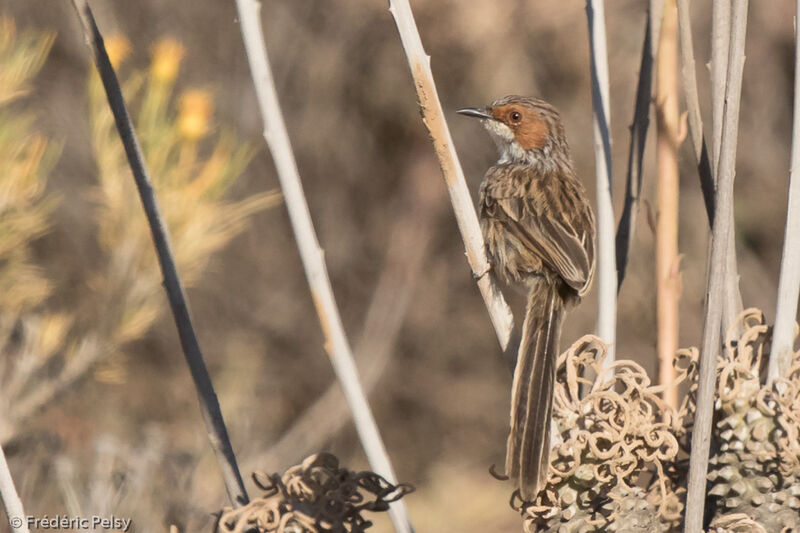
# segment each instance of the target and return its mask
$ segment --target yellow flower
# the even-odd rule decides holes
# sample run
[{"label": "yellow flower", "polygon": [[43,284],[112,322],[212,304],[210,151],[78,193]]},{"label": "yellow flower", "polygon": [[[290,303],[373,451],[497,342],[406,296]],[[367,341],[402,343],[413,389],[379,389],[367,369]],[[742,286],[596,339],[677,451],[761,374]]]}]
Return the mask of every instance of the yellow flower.
[{"label": "yellow flower", "polygon": [[131,50],[131,45],[129,40],[123,35],[114,35],[105,39],[105,46],[110,61],[113,67],[116,68],[122,63],[129,54]]},{"label": "yellow flower", "polygon": [[176,78],[181,62],[185,54],[185,48],[180,42],[172,38],[164,38],[157,42],[151,49],[151,64],[150,69],[152,77],[159,82],[166,83],[170,83]]},{"label": "yellow flower", "polygon": [[181,96],[179,102],[179,113],[177,122],[179,131],[182,137],[188,140],[196,141],[203,137],[208,133],[210,119],[214,109],[213,102],[210,92],[206,90],[192,89],[184,92]]}]

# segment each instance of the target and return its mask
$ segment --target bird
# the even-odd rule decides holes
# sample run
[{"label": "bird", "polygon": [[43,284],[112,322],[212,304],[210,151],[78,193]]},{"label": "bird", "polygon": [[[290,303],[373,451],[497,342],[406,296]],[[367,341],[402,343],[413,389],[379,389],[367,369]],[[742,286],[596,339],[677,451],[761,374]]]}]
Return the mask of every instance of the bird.
[{"label": "bird", "polygon": [[528,295],[512,385],[510,427],[506,448],[505,473],[514,483],[523,501],[534,501],[546,483],[550,465],[551,418],[561,326],[566,311],[577,305],[590,288],[595,269],[595,217],[584,187],[576,175],[560,114],[552,105],[539,98],[512,95],[500,99],[485,107],[459,109],[457,113],[479,119],[498,147],[499,159],[486,173],[480,185],[480,224],[491,269],[508,285],[520,288]]}]

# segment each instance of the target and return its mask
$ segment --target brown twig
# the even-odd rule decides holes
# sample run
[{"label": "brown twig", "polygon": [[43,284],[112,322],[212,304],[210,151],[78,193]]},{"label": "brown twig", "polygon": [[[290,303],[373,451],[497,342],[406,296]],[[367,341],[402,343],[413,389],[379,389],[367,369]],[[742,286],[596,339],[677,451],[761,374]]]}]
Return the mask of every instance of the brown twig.
[{"label": "brown twig", "polygon": [[[768,371],[768,382],[772,383],[775,379],[788,376],[792,360],[795,318],[797,313],[800,290],[800,241],[797,237],[800,233],[800,178],[798,174],[800,170],[800,41],[795,27],[795,70],[794,93],[793,126],[788,207],[777,304]],[[797,0],[795,23],[800,19],[800,0]]]},{"label": "brown twig", "polygon": [[485,303],[501,347],[504,352],[517,349],[509,345],[513,326],[513,316],[499,289],[491,271],[473,202],[445,119],[430,66],[430,58],[424,50],[408,0],[389,0],[389,10],[395,21],[414,81],[418,102],[424,123],[428,131],[441,167],[464,244],[468,261]]},{"label": "brown twig", "polygon": [[712,420],[717,358],[721,347],[720,330],[724,293],[727,289],[725,280],[728,248],[732,231],[733,190],[742,77],[745,57],[744,52],[746,31],[748,0],[735,0],[733,4],[731,41],[726,89],[726,104],[720,154],[719,177],[716,196],[716,211],[713,225],[708,285],[697,397],[697,411],[692,436],[685,528],[686,533],[696,533],[701,531],[706,497],[705,491]]},{"label": "brown twig", "polygon": [[103,83],[111,110],[131,168],[150,227],[160,266],[164,278],[163,282],[179,334],[181,345],[194,382],[210,442],[218,461],[230,500],[236,506],[245,505],[248,500],[217,398],[191,320],[181,281],[178,275],[165,226],[137,138],[132,125],[116,75],[108,57],[102,37],[86,0],[71,0],[81,24],[86,44],[90,51]]},{"label": "brown twig", "polygon": [[649,123],[649,112],[652,95],[654,51],[653,42],[653,9],[649,9],[647,18],[634,108],[633,122],[630,127],[630,140],[628,162],[626,177],[626,195],[616,235],[616,256],[618,273],[617,290],[619,292],[625,276],[630,252],[634,238],[639,206],[643,175],[642,174],[643,160]]},{"label": "brown twig", "polygon": [[612,196],[612,178],[609,90],[609,78],[604,9],[604,0],[587,0],[585,8],[589,30],[591,77],[593,104],[593,123],[597,204],[596,208],[598,244],[596,277],[598,294],[598,317],[597,328],[598,334],[608,346],[605,362],[610,365],[615,358],[617,295],[617,273],[614,230],[614,218]]},{"label": "brown twig", "polygon": [[[268,58],[260,22],[260,3],[256,0],[236,0],[240,26],[264,128],[263,134],[273,158],[298,248],[326,342],[327,351],[352,413],[358,435],[373,470],[394,484],[396,477],[360,380],[349,341],[346,335],[327,271],[323,251],[318,242],[280,106]],[[404,502],[398,501],[391,504],[390,515],[396,530],[401,533],[409,533],[413,530]]]},{"label": "brown twig", "polygon": [[657,157],[658,171],[657,194],[656,243],[657,348],[659,363],[659,384],[665,386],[664,399],[669,407],[678,408],[677,388],[672,386],[677,374],[672,361],[678,348],[679,304],[681,284],[678,250],[679,175],[678,161],[679,133],[678,76],[677,8],[675,0],[667,0],[664,5],[657,62],[656,114],[657,118]]}]

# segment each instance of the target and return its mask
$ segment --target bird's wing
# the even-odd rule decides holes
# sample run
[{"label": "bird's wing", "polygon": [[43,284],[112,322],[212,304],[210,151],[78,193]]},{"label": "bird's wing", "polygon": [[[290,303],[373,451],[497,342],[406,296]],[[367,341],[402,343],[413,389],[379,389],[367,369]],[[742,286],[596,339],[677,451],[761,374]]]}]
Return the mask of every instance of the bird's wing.
[{"label": "bird's wing", "polygon": [[[593,276],[594,264],[594,221],[592,213],[581,191],[570,190],[570,184],[553,179],[536,182],[527,187],[516,186],[520,180],[508,183],[504,180],[489,181],[483,192],[484,215],[503,221],[507,229],[545,264],[581,295],[587,290]],[[523,167],[511,173],[531,171]],[[502,167],[507,174],[510,167]],[[515,177],[506,175],[506,179]]]}]

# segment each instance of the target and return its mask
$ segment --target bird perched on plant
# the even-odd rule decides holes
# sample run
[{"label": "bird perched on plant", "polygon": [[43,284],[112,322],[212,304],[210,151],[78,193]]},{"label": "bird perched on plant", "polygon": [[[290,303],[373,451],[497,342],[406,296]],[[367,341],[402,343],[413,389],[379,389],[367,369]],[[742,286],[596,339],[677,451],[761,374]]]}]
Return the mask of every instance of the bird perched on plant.
[{"label": "bird perched on plant", "polygon": [[550,432],[556,361],[558,353],[561,322],[565,311],[578,303],[591,284],[595,267],[595,219],[583,185],[576,177],[560,115],[553,106],[538,98],[507,96],[484,108],[461,109],[457,113],[480,119],[499,148],[499,161],[486,172],[480,188],[480,212],[481,226],[492,268],[506,283],[523,286],[527,293],[527,304],[513,380],[510,429],[507,445],[505,471],[518,487],[523,500],[533,501],[545,484],[549,468]]}]

